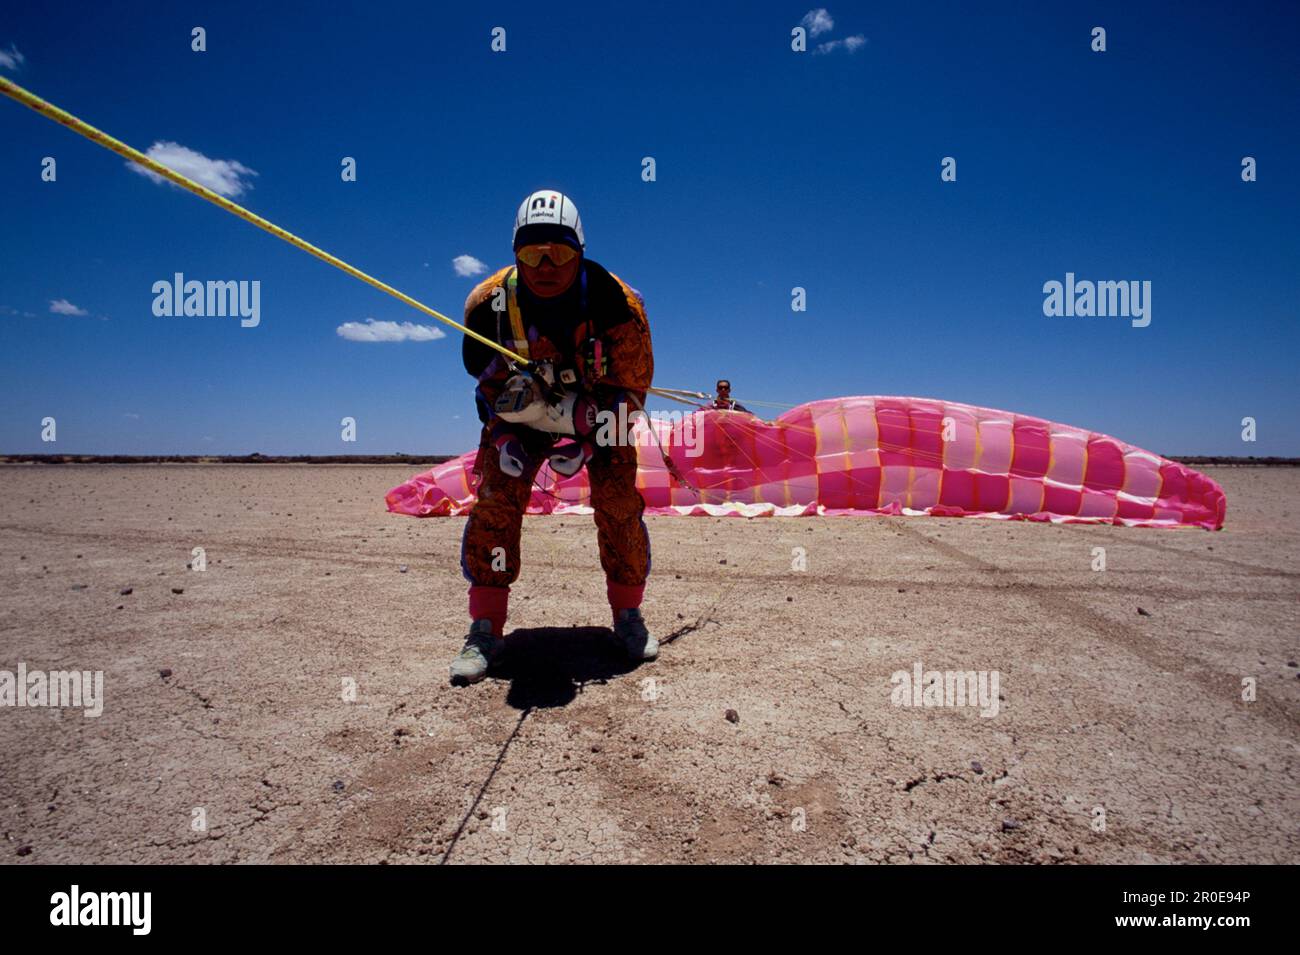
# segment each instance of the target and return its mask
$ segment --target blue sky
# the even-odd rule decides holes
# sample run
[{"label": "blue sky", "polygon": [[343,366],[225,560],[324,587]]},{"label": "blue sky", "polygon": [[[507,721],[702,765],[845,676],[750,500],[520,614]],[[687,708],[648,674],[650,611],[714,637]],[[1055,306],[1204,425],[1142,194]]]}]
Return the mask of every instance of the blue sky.
[{"label": "blue sky", "polygon": [[[845,393],[922,395],[1003,408],[1102,431],[1161,453],[1300,454],[1300,184],[1291,167],[1300,150],[1295,4],[1053,4],[829,5],[810,46],[844,40],[825,53],[791,53],[789,32],[815,7],[782,3],[600,5],[596,4],[358,5],[167,4],[14,4],[0,21],[0,72],[141,150],[162,141],[252,170],[237,201],[455,318],[476,278],[457,275],[452,260],[467,254],[494,268],[507,263],[513,210],[532,188],[561,188],[580,205],[591,255],[642,291],[651,314],[658,385],[709,390],[719,374],[732,378],[737,397],[791,404]],[[80,453],[439,453],[471,449],[478,429],[456,332],[432,341],[356,342],[338,334],[347,323],[433,321],[192,196],[129,171],[121,159],[6,99],[0,110],[0,451]],[[1045,317],[1042,285],[1070,272],[1082,279],[1151,281],[1151,325],[1142,329],[1121,318]],[[153,316],[152,284],[178,272],[192,279],[261,281],[261,321]],[[44,416],[58,420],[57,444],[39,441]],[[1258,182],[1241,182],[1242,156],[1258,160]],[[1091,27],[1107,28],[1107,52],[1090,51]],[[190,51],[191,27],[206,28],[208,52]],[[1258,442],[1239,440],[1244,416],[1258,419]],[[357,182],[340,180],[341,157],[357,158]],[[940,182],[942,157],[957,159],[957,182]],[[808,311],[791,312],[792,287],[807,288]],[[506,27],[506,53],[490,52],[492,27]],[[357,419],[357,442],[340,441],[342,417]],[[43,156],[57,159],[57,182],[40,181]],[[657,182],[641,181],[642,157],[656,158]],[[62,301],[87,315],[51,312]]]}]

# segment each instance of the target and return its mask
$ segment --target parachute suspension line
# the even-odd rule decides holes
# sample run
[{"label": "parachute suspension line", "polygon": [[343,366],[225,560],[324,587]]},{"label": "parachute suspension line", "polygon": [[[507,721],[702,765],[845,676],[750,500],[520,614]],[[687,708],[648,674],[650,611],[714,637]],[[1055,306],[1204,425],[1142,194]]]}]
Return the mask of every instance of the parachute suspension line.
[{"label": "parachute suspension line", "polygon": [[272,235],[451,327],[524,366],[529,364],[525,359],[494,341],[473,331],[450,318],[293,234],[147,156],[48,102],[4,77],[0,77],[0,92],[99,145],[139,165]]},{"label": "parachute suspension line", "polygon": [[713,396],[703,392],[684,389],[672,388],[655,388],[654,391],[665,394],[673,394],[704,399],[713,397]]},{"label": "parachute suspension line", "polygon": [[[755,472],[761,470],[761,466],[756,457],[733,436],[723,430],[723,434],[737,453],[746,459]],[[756,445],[766,442],[772,449],[777,449],[778,445],[775,439],[761,434],[758,427],[746,424],[747,436],[753,440]],[[724,489],[727,501],[731,501],[732,489],[729,487]],[[727,477],[724,481],[730,481]]]},{"label": "parachute suspension line", "polygon": [[667,452],[657,431],[654,427],[649,415],[642,401],[632,391],[625,392],[644,417],[646,425],[653,436],[665,466],[671,477],[678,481],[678,483],[694,493],[699,494],[699,490],[686,480],[676,464]]},{"label": "parachute suspension line", "polygon": [[751,405],[773,408],[787,409],[791,409],[798,406],[785,403],[781,403],[765,401],[749,398],[743,398],[742,402]]},{"label": "parachute suspension line", "polygon": [[692,398],[682,397],[672,392],[672,390],[652,387],[646,389],[647,393],[696,408],[703,407],[698,400]]},{"label": "parachute suspension line", "polygon": [[[671,388],[652,387],[646,390],[651,394],[693,406],[699,407],[701,402],[712,402],[716,396],[705,392]],[[751,405],[782,409],[791,409],[798,406],[793,404],[764,401],[744,397],[743,402]]]},{"label": "parachute suspension line", "polygon": [[650,387],[647,392],[682,403],[694,406],[701,400],[705,401],[712,400],[713,396],[700,392],[681,389]]}]

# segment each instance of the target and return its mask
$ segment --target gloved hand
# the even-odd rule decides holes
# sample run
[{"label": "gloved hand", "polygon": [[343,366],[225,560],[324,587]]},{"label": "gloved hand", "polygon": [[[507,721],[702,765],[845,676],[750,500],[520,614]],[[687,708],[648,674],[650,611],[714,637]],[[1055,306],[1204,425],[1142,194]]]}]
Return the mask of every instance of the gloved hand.
[{"label": "gloved hand", "polygon": [[529,375],[517,374],[507,381],[506,386],[493,403],[493,411],[499,420],[554,434],[575,436],[580,439],[588,439],[597,429],[599,407],[590,396],[574,391],[560,398],[552,405],[544,400],[538,382]]},{"label": "gloved hand", "polygon": [[503,433],[495,439],[494,443],[499,455],[499,465],[502,472],[512,477],[522,477],[527,469],[531,467],[531,461],[518,438],[514,435],[509,433]]},{"label": "gloved hand", "polygon": [[578,441],[559,446],[549,457],[549,464],[554,472],[564,477],[574,476],[590,459],[594,453],[594,448],[588,441]]},{"label": "gloved hand", "polygon": [[573,405],[572,414],[573,432],[579,439],[588,440],[597,429],[597,416],[600,409],[594,399],[586,394],[577,395]]},{"label": "gloved hand", "polygon": [[591,397],[577,392],[572,392],[560,398],[555,404],[534,403],[545,413],[535,415],[524,421],[529,427],[559,435],[573,436],[581,440],[589,440],[597,429],[599,407]]},{"label": "gloved hand", "polygon": [[533,425],[546,415],[548,408],[542,398],[540,388],[535,378],[527,373],[518,373],[509,378],[493,403],[493,411],[500,419],[514,424]]}]

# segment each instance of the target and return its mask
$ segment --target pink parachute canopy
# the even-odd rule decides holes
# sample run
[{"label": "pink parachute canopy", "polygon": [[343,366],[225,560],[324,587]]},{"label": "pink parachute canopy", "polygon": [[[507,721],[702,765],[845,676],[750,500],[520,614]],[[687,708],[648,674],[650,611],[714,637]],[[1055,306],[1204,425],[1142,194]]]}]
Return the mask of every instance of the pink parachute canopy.
[{"label": "pink parachute canopy", "polygon": [[[766,516],[905,514],[1162,527],[1193,526],[1216,530],[1224,524],[1226,498],[1218,483],[1190,468],[1106,436],[1028,416],[932,399],[860,396],[820,400],[797,406],[769,422],[743,412],[704,409],[675,418],[654,417],[631,430],[638,449],[637,485],[646,501],[646,514]],[[465,515],[474,504],[473,452],[448,461],[391,490],[385,498],[390,512],[423,517]],[[534,484],[528,514],[590,513],[587,472],[561,479],[544,464]],[[674,480],[664,464],[650,428],[656,432],[687,484]]]}]

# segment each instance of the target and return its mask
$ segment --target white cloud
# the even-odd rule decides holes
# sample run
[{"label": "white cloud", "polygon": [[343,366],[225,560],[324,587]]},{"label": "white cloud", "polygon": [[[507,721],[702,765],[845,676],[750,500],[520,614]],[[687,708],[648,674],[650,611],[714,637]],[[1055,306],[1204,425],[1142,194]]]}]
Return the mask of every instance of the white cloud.
[{"label": "white cloud", "polygon": [[55,300],[51,300],[49,311],[55,314],[75,316],[86,316],[88,312],[65,299],[59,299]]},{"label": "white cloud", "polygon": [[828,54],[843,47],[850,55],[866,44],[866,37],[860,34],[819,44],[814,52],[820,54]]},{"label": "white cloud", "polygon": [[463,254],[454,258],[452,263],[457,276],[466,277],[485,273],[488,269],[487,265],[473,256],[467,254]]},{"label": "white cloud", "polygon": [[816,37],[834,28],[834,21],[826,8],[817,8],[808,12],[799,23],[807,29],[809,36]]},{"label": "white cloud", "polygon": [[11,44],[7,51],[0,49],[0,68],[16,71],[22,68],[25,61],[25,56],[17,49],[16,45]]},{"label": "white cloud", "polygon": [[137,413],[123,413],[123,417],[128,419],[135,420],[140,420],[141,415]]},{"label": "white cloud", "polygon": [[336,329],[338,336],[350,341],[371,342],[429,341],[445,338],[447,334],[433,326],[419,325],[408,321],[400,323],[389,321],[377,321],[370,317],[364,323],[356,322],[346,322]]},{"label": "white cloud", "polygon": [[[160,141],[155,143],[145,152],[148,157],[227,198],[235,198],[253,187],[245,179],[258,174],[235,160],[211,159],[198,152],[176,143],[167,141]],[[159,184],[166,181],[162,176],[133,162],[128,162],[127,167]]]}]

